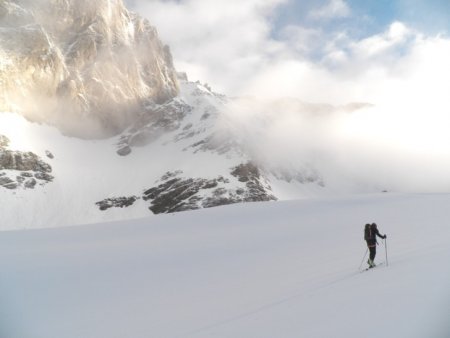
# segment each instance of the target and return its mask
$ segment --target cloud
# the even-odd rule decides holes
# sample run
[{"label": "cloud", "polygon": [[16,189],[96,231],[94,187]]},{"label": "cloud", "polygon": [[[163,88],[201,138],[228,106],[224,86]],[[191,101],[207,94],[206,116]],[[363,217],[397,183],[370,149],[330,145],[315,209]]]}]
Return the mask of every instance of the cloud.
[{"label": "cloud", "polygon": [[157,27],[163,41],[171,46],[177,68],[181,71],[186,71],[192,79],[205,81],[211,84],[217,89],[230,92],[229,88],[235,88],[234,93],[240,92],[242,88],[240,80],[236,81],[236,73],[245,79],[252,76],[253,72],[258,71],[268,63],[274,54],[278,54],[282,45],[269,37],[271,32],[271,24],[269,19],[273,13],[284,0],[254,0],[242,1],[238,0],[216,1],[191,0],[181,1],[138,1],[134,2],[133,9],[149,18],[150,22]]},{"label": "cloud", "polygon": [[325,5],[317,9],[313,10],[309,13],[309,17],[313,19],[330,19],[343,18],[347,17],[351,15],[351,9],[344,0],[331,0]]},{"label": "cloud", "polygon": [[[450,137],[447,130],[450,123],[450,103],[447,92],[450,85],[450,39],[445,36],[429,36],[399,21],[393,21],[384,30],[368,36],[356,37],[345,25],[323,26],[320,19],[314,24],[291,24],[274,31],[274,17],[286,3],[280,0],[222,1],[203,1],[199,0],[146,2],[137,0],[134,9],[147,16],[160,32],[163,40],[172,47],[177,68],[186,71],[192,79],[210,83],[215,90],[231,95],[245,95],[274,100],[281,97],[292,97],[306,102],[325,103],[340,106],[350,102],[366,102],[374,105],[356,111],[331,115],[327,118],[309,119],[286,105],[266,105],[278,119],[272,120],[270,129],[251,128],[257,116],[247,113],[248,119],[236,119],[236,123],[246,124],[245,129],[255,145],[261,145],[260,152],[269,149],[266,153],[287,162],[294,158],[315,165],[334,186],[359,184],[369,190],[374,189],[430,191],[450,191],[450,154],[448,148]],[[331,1],[325,6],[310,12],[308,18],[351,18],[351,10],[343,1]],[[258,104],[237,111],[253,111],[264,116],[264,105]],[[261,143],[261,134],[267,135]]]},{"label": "cloud", "polygon": [[284,44],[288,45],[291,50],[301,55],[309,55],[320,49],[323,42],[323,33],[320,29],[304,27],[296,25],[288,25],[281,30],[279,34]]},{"label": "cloud", "polygon": [[354,54],[361,58],[362,57],[368,58],[379,55],[387,54],[397,48],[404,46],[408,42],[408,38],[414,37],[414,33],[401,22],[395,22],[390,25],[388,30],[380,34],[374,35],[356,42],[352,43],[351,49]]}]

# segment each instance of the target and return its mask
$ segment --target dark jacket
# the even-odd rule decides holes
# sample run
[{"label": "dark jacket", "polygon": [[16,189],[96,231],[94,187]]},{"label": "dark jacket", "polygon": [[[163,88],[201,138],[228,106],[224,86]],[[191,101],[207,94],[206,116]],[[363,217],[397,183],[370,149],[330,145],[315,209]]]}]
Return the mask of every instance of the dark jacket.
[{"label": "dark jacket", "polygon": [[367,239],[366,240],[368,247],[373,247],[377,245],[377,243],[376,236],[377,236],[384,239],[386,237],[382,235],[381,235],[378,230],[376,226],[370,226],[369,231],[369,235]]}]

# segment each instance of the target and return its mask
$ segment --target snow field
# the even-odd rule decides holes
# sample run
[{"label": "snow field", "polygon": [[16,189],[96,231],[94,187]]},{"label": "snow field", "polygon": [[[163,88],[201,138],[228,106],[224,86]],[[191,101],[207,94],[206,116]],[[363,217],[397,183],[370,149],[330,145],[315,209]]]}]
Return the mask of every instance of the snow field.
[{"label": "snow field", "polygon": [[[231,337],[321,337],[444,338],[450,335],[448,316],[450,312],[449,268],[447,262],[450,252],[448,241],[450,229],[446,223],[449,195],[379,195],[239,205],[105,224],[53,229],[0,232],[0,332],[0,336],[7,338],[58,338]],[[380,232],[388,234],[389,266],[359,273],[357,269],[366,249],[363,240],[363,227],[365,222],[378,222]],[[384,262],[384,247],[379,245],[376,263]]]}]

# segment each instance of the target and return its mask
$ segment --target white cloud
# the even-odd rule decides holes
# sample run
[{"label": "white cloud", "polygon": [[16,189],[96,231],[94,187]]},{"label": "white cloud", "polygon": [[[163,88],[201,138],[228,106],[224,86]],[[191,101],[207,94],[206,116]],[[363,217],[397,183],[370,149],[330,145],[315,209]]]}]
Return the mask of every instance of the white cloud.
[{"label": "white cloud", "polygon": [[[444,36],[436,37],[423,35],[400,22],[393,22],[385,31],[360,39],[353,38],[345,31],[325,31],[319,27],[287,26],[276,40],[271,33],[273,13],[284,3],[280,0],[217,0],[213,1],[187,0],[183,1],[138,1],[135,8],[157,27],[164,41],[172,47],[177,69],[187,71],[190,78],[212,84],[213,89],[232,95],[250,95],[267,98],[294,97],[304,101],[328,103],[339,105],[351,102],[369,102],[375,105],[326,124],[325,128],[311,127],[311,123],[292,119],[296,115],[288,114],[290,119],[276,123],[284,132],[273,131],[265,142],[266,148],[287,149],[288,155],[295,158],[307,158],[324,172],[339,173],[335,181],[346,177],[398,189],[405,188],[421,190],[450,190],[450,135],[447,130],[450,123],[450,103],[447,92],[450,85],[450,39]],[[328,12],[338,16],[351,15],[344,2],[331,1]]]},{"label": "white cloud", "polygon": [[393,22],[386,32],[369,37],[360,41],[354,42],[351,47],[353,53],[361,57],[367,57],[367,58],[383,54],[389,53],[390,50],[397,48],[408,42],[408,38],[413,37],[415,33],[401,22]]},{"label": "white cloud", "polygon": [[170,45],[175,57],[175,64],[180,71],[186,71],[191,78],[209,82],[217,89],[230,92],[230,88],[234,88],[233,93],[242,90],[241,82],[237,77],[247,78],[265,66],[275,54],[279,53],[283,46],[275,40],[270,39],[271,25],[269,19],[278,6],[286,0],[231,0],[223,1],[219,0],[211,1],[196,0],[176,1],[149,1],[139,0],[134,3],[134,9],[148,18],[152,24],[156,26],[164,42]]},{"label": "white cloud", "polygon": [[284,42],[289,48],[302,55],[308,55],[318,49],[320,49],[323,42],[323,32],[319,29],[302,27],[297,25],[288,25],[281,30],[280,35]]},{"label": "white cloud", "polygon": [[309,17],[313,19],[326,19],[343,18],[347,17],[351,15],[351,9],[344,0],[330,0],[327,4],[319,8],[314,10],[309,13]]}]

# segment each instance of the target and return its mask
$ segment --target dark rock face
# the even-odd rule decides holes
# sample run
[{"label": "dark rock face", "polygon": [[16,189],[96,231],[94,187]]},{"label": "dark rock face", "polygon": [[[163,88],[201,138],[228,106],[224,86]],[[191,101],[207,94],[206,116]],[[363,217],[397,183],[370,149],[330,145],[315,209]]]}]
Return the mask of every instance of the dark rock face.
[{"label": "dark rock face", "polygon": [[33,189],[38,182],[42,185],[53,181],[54,177],[50,173],[52,172],[52,168],[49,164],[45,162],[37,155],[31,152],[24,152],[8,150],[9,140],[6,136],[0,135],[0,186],[9,189],[16,189],[20,187],[23,187],[27,189]]},{"label": "dark rock face", "polygon": [[231,174],[237,178],[241,182],[245,183],[244,187],[236,188],[230,188],[230,180],[220,176],[214,179],[190,178],[185,178],[177,177],[180,173],[168,173],[162,177],[162,182],[157,186],[144,191],[143,199],[151,202],[150,210],[156,214],[198,209],[243,202],[269,201],[277,199],[271,193],[270,187],[260,173],[259,169],[253,163],[249,163],[240,165],[232,170]]},{"label": "dark rock face", "polygon": [[[221,176],[212,179],[198,178],[190,178],[182,177],[183,172],[178,170],[173,172],[167,172],[162,176],[157,185],[148,189],[143,192],[142,199],[150,202],[149,208],[154,214],[167,213],[199,209],[244,202],[271,201],[277,198],[271,193],[271,189],[266,179],[262,175],[260,169],[254,164],[249,162],[231,169],[231,175],[237,179],[238,183],[232,186],[230,180]],[[139,197],[133,196],[131,197],[110,198],[96,203],[102,211],[112,207],[126,207],[132,205]]]},{"label": "dark rock face", "polygon": [[10,189],[12,190],[17,188],[18,187],[18,183],[14,181],[8,177],[0,177],[0,186],[2,186],[5,188]]},{"label": "dark rock face", "polygon": [[231,174],[237,178],[241,182],[245,183],[247,189],[237,192],[241,197],[243,202],[269,201],[273,200],[277,200],[277,198],[269,192],[271,189],[269,184],[264,179],[258,167],[252,162],[247,162],[249,163],[239,165],[232,170]]},{"label": "dark rock face", "polygon": [[38,172],[47,173],[52,171],[51,166],[43,161],[35,154],[31,152],[21,152],[15,151],[3,150],[0,154],[0,169],[12,170],[25,171],[31,171]]},{"label": "dark rock face", "polygon": [[47,157],[50,159],[54,159],[54,155],[48,150],[45,151]]},{"label": "dark rock face", "polygon": [[139,198],[140,197],[135,196],[131,196],[129,197],[124,197],[108,198],[98,202],[96,202],[96,205],[100,207],[98,208],[103,211],[113,207],[116,208],[121,208],[128,207],[134,204]]},{"label": "dark rock face", "polygon": [[121,148],[117,150],[117,154],[121,156],[125,156],[129,155],[132,151],[130,147],[126,145]]},{"label": "dark rock face", "polygon": [[155,214],[168,213],[199,209],[244,202],[251,202],[272,201],[277,199],[272,193],[270,185],[260,169],[253,162],[248,162],[230,169],[231,179],[220,176],[208,179],[202,178],[183,177],[183,172],[179,170],[165,173],[156,183],[156,185],[144,191],[141,197],[134,196],[128,197],[109,198],[96,203],[100,210],[106,210],[113,207],[127,207],[133,204],[136,200],[140,198],[150,203],[149,210]]},{"label": "dark rock face", "polygon": [[32,178],[32,179],[25,181],[24,185],[26,189],[27,188],[30,189],[34,189],[34,188],[37,183],[36,179]]},{"label": "dark rock face", "polygon": [[183,151],[196,153],[201,152],[211,152],[221,154],[226,154],[231,151],[239,154],[243,153],[240,144],[234,138],[233,133],[219,126],[221,119],[222,110],[227,109],[225,104],[229,101],[225,96],[215,93],[198,83],[183,83],[188,99],[181,97],[176,97],[160,105],[150,103],[143,109],[137,122],[122,134],[117,145],[117,153],[122,156],[128,155],[134,147],[143,146],[157,141],[163,136],[165,145],[171,143],[183,143]]},{"label": "dark rock face", "polygon": [[160,105],[148,105],[142,115],[132,128],[125,134],[121,138],[118,144],[118,148],[117,153],[121,156],[125,156],[131,153],[132,147],[139,146],[143,146],[156,140],[163,135],[168,132],[176,130],[181,127],[181,122],[192,109],[193,108],[180,99],[176,98]]},{"label": "dark rock face", "polygon": [[245,164],[242,164],[234,168],[231,173],[233,176],[237,177],[240,182],[248,182],[259,178],[260,174],[259,169],[251,162],[249,162]]},{"label": "dark rock face", "polygon": [[156,187],[144,191],[143,200],[151,200],[151,205],[149,208],[154,214],[166,213],[198,209],[202,207],[202,198],[196,195],[202,190],[207,190],[215,188],[221,183],[225,183],[226,181],[222,176],[215,179],[211,179],[191,178],[185,179],[177,177],[173,178],[170,172],[164,176],[168,179]]},{"label": "dark rock face", "polygon": [[241,154],[243,153],[239,144],[237,141],[235,141],[229,132],[224,132],[218,131],[208,136],[202,140],[194,143],[187,148],[192,149],[194,153],[203,152],[211,152],[216,153],[220,155],[226,154],[232,151],[237,152]]}]

